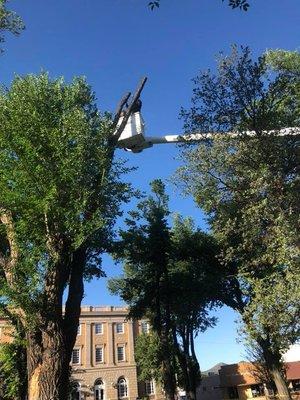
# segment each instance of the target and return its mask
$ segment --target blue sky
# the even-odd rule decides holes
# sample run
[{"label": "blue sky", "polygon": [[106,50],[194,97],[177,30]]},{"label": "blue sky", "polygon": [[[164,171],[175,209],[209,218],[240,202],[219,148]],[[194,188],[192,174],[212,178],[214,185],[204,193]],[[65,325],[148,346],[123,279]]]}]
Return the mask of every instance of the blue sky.
[{"label": "blue sky", "polygon": [[[19,38],[7,38],[5,54],[0,57],[1,82],[9,85],[15,74],[37,73],[45,69],[53,77],[64,75],[67,81],[75,75],[84,75],[97,94],[99,107],[103,110],[114,110],[118,101],[124,92],[134,89],[141,77],[146,75],[149,80],[143,92],[143,113],[149,135],[161,135],[181,132],[182,122],[177,118],[181,106],[188,106],[192,88],[191,78],[200,70],[214,67],[215,56],[221,50],[228,52],[231,44],[249,45],[256,56],[270,48],[299,49],[300,27],[300,0],[249,0],[252,6],[247,13],[233,11],[219,0],[162,0],[161,9],[151,12],[147,7],[148,0],[11,0],[10,5],[21,14],[27,27]],[[232,311],[224,308],[216,313],[220,320],[217,327],[197,337],[197,351],[202,369],[206,369],[218,362],[232,363],[241,360],[244,348],[236,342],[237,335],[234,321],[237,317]],[[119,151],[119,156],[126,158],[139,169],[126,178],[138,188],[146,190],[150,181],[157,177],[169,179],[179,164],[178,160],[179,150],[173,145],[161,145],[136,155]],[[202,229],[206,227],[204,216],[191,199],[183,198],[170,182],[166,182],[171,199],[171,209],[194,218]],[[103,279],[86,285],[85,304],[120,304],[120,300],[109,295],[106,289],[106,283]],[[108,275],[113,276],[121,270],[106,257],[103,264]]]}]

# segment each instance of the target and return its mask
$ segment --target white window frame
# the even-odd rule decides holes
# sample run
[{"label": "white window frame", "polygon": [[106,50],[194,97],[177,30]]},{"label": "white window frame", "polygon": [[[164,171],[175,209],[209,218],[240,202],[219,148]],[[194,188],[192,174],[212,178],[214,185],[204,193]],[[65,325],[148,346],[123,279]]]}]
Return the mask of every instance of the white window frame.
[{"label": "white window frame", "polygon": [[[98,364],[104,363],[104,347],[99,345],[98,344],[95,348],[95,363]],[[97,350],[100,349],[101,349],[101,353],[102,357],[101,356],[101,361],[98,361],[97,358]]]},{"label": "white window frame", "polygon": [[[126,360],[126,356],[125,345],[121,344],[118,344],[117,347],[117,361],[120,362],[125,362]],[[123,350],[123,358],[121,359],[119,359],[119,348],[122,348]]]},{"label": "white window frame", "polygon": [[[123,334],[124,332],[124,323],[122,322],[117,322],[116,325],[116,333],[119,334]],[[119,327],[121,327],[121,330],[119,330]]]},{"label": "white window frame", "polygon": [[[94,328],[95,326],[94,330],[96,335],[102,335],[103,333],[103,323],[101,322],[97,322],[99,323],[95,323]],[[97,327],[98,327],[101,326],[101,332],[97,332]]]},{"label": "white window frame", "polygon": [[77,335],[80,336],[81,336],[82,332],[82,325],[80,322],[77,329]]},{"label": "white window frame", "polygon": [[[151,380],[146,380],[145,383],[145,391],[146,395],[154,395],[155,393],[155,384],[153,379]],[[148,390],[149,389],[151,390]]]},{"label": "white window frame", "polygon": [[[81,400],[82,398],[81,387],[81,383],[77,381],[76,382],[76,392],[74,392],[70,395],[69,399],[72,400],[77,399]],[[76,395],[76,397],[73,396]]]},{"label": "white window frame", "polygon": [[[79,347],[74,347],[72,351],[72,359],[71,361],[72,365],[81,365],[81,348]],[[78,350],[78,361],[79,359],[78,363],[74,363],[73,360],[73,352]]]},{"label": "white window frame", "polygon": [[[149,322],[147,321],[142,321],[141,324],[141,332],[145,334],[148,334],[150,329]],[[146,329],[143,328],[147,327],[146,328]]]},{"label": "white window frame", "polygon": [[[120,377],[118,380],[117,386],[118,394],[118,399],[128,398],[128,385],[127,381],[124,377]],[[120,387],[121,387],[125,388],[124,393],[125,394],[121,396],[120,393]],[[122,384],[121,382],[122,380]]]},{"label": "white window frame", "polygon": [[96,390],[99,390],[101,392],[102,389],[103,391],[103,399],[107,398],[106,397],[105,390],[105,384],[103,380],[101,379],[97,379],[94,386],[94,397],[96,400]]}]

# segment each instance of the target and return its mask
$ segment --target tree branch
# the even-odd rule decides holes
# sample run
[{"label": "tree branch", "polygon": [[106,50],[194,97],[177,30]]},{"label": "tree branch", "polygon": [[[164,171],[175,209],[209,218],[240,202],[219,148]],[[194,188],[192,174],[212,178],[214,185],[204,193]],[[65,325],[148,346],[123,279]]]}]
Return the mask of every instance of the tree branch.
[{"label": "tree branch", "polygon": [[73,256],[73,260],[71,266],[71,272],[69,286],[69,290],[67,299],[65,307],[64,324],[64,334],[67,339],[66,341],[67,345],[66,351],[67,351],[69,357],[71,357],[71,353],[76,339],[77,330],[81,309],[81,303],[84,293],[83,274],[86,261],[86,248],[80,248],[74,252]]},{"label": "tree branch", "polygon": [[[123,131],[135,105],[140,96],[145,84],[147,80],[147,77],[143,77],[140,83],[126,112],[120,125],[114,133],[110,139],[110,145],[114,147],[117,143],[119,139],[119,138]],[[122,109],[129,97],[127,93],[122,99],[119,106],[115,119],[117,118],[118,113],[121,114]]]},{"label": "tree branch", "polygon": [[113,127],[116,128],[118,122],[125,104],[126,104],[129,99],[131,95],[131,92],[127,92],[122,98],[119,103],[115,114],[113,123]]},{"label": "tree branch", "polygon": [[18,260],[18,248],[16,236],[13,222],[12,213],[4,208],[0,208],[0,222],[5,226],[7,238],[10,250],[10,254],[6,262],[3,256],[1,256],[1,265],[3,269],[7,283],[11,289],[14,289],[14,285],[13,272]]}]

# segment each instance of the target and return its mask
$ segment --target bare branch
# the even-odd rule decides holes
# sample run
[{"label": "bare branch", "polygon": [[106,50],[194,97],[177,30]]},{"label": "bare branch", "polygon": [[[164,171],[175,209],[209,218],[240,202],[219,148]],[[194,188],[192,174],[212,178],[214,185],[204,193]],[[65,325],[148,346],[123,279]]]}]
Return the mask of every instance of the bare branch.
[{"label": "bare branch", "polygon": [[[117,130],[111,138],[111,145],[116,145],[120,136],[123,131],[135,105],[140,96],[145,84],[147,80],[147,77],[143,77],[137,89],[129,106],[120,125]],[[124,102],[123,107],[125,103],[126,102]],[[125,96],[123,99],[124,100]]]},{"label": "bare branch", "polygon": [[116,128],[118,122],[121,115],[121,113],[125,104],[126,104],[129,99],[131,95],[131,92],[127,92],[122,98],[119,103],[115,114],[113,123],[113,127]]}]

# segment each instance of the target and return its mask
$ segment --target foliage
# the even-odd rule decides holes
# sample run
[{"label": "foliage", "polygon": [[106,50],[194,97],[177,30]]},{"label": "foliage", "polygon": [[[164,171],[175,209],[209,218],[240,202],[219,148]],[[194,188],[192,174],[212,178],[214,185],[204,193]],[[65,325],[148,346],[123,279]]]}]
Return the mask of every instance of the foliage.
[{"label": "foliage", "polygon": [[[102,276],[101,255],[112,238],[114,222],[121,213],[120,204],[129,200],[132,193],[130,186],[120,180],[120,175],[128,171],[123,162],[114,161],[114,146],[112,139],[114,129],[110,114],[100,112],[96,105],[95,95],[83,78],[76,78],[68,85],[62,78],[51,80],[46,73],[35,76],[16,77],[9,89],[3,89],[0,95],[0,297],[3,306],[8,305],[25,329],[29,343],[28,350],[30,354],[28,366],[29,382],[34,373],[40,374],[38,390],[44,390],[44,394],[39,394],[40,399],[46,398],[51,387],[53,397],[64,398],[68,382],[68,367],[73,346],[75,342],[81,302],[84,292],[84,280]],[[54,376],[59,378],[59,384],[46,384]],[[66,290],[66,306],[63,314],[62,302]],[[54,374],[51,368],[61,369]]]},{"label": "foliage", "polygon": [[[110,281],[110,289],[130,305],[130,317],[138,318],[147,317],[153,329],[152,336],[138,338],[137,357],[141,375],[148,379],[154,369],[156,374],[163,371],[161,365],[166,357],[173,361],[173,366],[187,391],[192,392],[196,388],[200,378],[200,371],[194,348],[194,339],[197,334],[214,325],[216,321],[209,316],[209,309],[222,303],[228,294],[228,282],[226,278],[230,269],[222,266],[216,256],[219,250],[216,241],[210,236],[195,228],[193,221],[189,218],[184,219],[178,215],[175,216],[172,229],[168,224],[169,208],[164,186],[159,179],[151,183],[153,194],[139,204],[136,211],[130,213],[131,218],[127,220],[128,229],[120,232],[121,240],[116,244],[115,255],[124,262],[124,276]],[[164,383],[164,377],[160,374],[160,380]]]},{"label": "foliage", "polygon": [[116,257],[124,261],[124,277],[112,280],[109,287],[114,293],[118,293],[124,301],[130,305],[129,317],[138,318],[147,317],[154,331],[160,339],[159,346],[159,353],[155,355],[159,359],[161,378],[168,399],[174,398],[176,387],[174,358],[170,354],[172,335],[171,326],[170,301],[173,297],[172,289],[169,284],[168,264],[170,247],[170,235],[167,220],[169,213],[167,205],[168,199],[164,191],[164,185],[160,180],[156,180],[151,183],[153,195],[138,204],[137,211],[130,212],[130,217],[126,221],[128,229],[119,231],[121,239],[117,244],[114,250]]},{"label": "foliage", "polygon": [[[299,338],[299,268],[298,226],[299,196],[299,176],[297,172],[297,154],[298,138],[292,135],[281,137],[276,133],[279,128],[299,126],[299,71],[296,67],[299,53],[270,52],[253,62],[249,48],[242,48],[240,54],[234,46],[231,56],[220,56],[217,75],[206,71],[194,79],[195,86],[191,109],[181,113],[187,131],[224,132],[213,140],[206,139],[199,146],[185,149],[183,155],[186,164],[180,169],[179,174],[187,192],[191,193],[207,214],[214,234],[222,248],[221,256],[225,264],[232,263],[237,264],[240,287],[243,293],[244,307],[240,308],[245,328],[252,339],[261,344],[279,360],[282,353]],[[240,138],[233,138],[226,135],[226,131],[240,131]],[[254,130],[255,136],[250,137],[242,133],[246,130]],[[265,133],[272,128],[274,133]]]},{"label": "foliage", "polygon": [[[5,41],[5,34],[6,32],[10,32],[15,35],[19,35],[24,28],[24,25],[21,18],[13,11],[7,9],[7,0],[0,0],[0,43],[6,42]],[[0,51],[2,52],[3,50],[1,47]]]},{"label": "foliage", "polygon": [[5,343],[1,344],[0,349],[0,397],[4,399],[4,400],[21,399],[20,395],[22,391],[22,387],[26,391],[27,378],[26,371],[26,345],[25,341],[21,339],[16,335],[11,343]]},{"label": "foliage", "polygon": [[[228,6],[232,8],[233,9],[239,8],[240,10],[247,11],[250,6],[248,0],[228,0]],[[150,1],[148,4],[151,10],[155,10],[154,9],[159,7],[160,5],[160,0],[153,0],[155,1]],[[222,0],[223,3],[226,0]]]},{"label": "foliage", "polygon": [[153,379],[158,382],[161,382],[162,378],[161,369],[161,360],[160,353],[161,349],[160,344],[160,339],[156,333],[153,331],[147,334],[142,334],[137,337],[135,344],[135,354],[138,370],[138,377],[140,381],[145,381]]},{"label": "foliage", "polygon": [[[46,73],[36,76],[16,77],[9,90],[3,91],[1,97],[0,117],[2,129],[0,140],[0,169],[1,207],[9,210],[15,217],[14,225],[17,234],[20,254],[19,264],[15,279],[22,292],[13,294],[16,305],[32,307],[34,303],[38,308],[40,296],[43,292],[45,274],[59,255],[53,242],[54,238],[62,235],[68,243],[68,247],[72,252],[84,244],[89,248],[85,271],[86,275],[102,276],[99,266],[99,254],[103,251],[104,241],[108,237],[110,228],[119,212],[118,207],[121,201],[127,199],[127,186],[117,180],[120,173],[127,170],[120,164],[114,164],[111,169],[107,141],[110,130],[110,118],[108,114],[100,114],[94,103],[94,95],[83,79],[77,78],[69,85],[65,84],[62,79],[51,81]],[[5,227],[1,225],[2,248],[6,246]],[[1,290],[5,290],[6,283],[2,282]]]},{"label": "foliage", "polygon": [[248,280],[254,293],[253,298],[246,308],[244,314],[244,319],[248,321],[247,326],[247,334],[252,340],[257,341],[261,338],[268,338],[272,352],[281,354],[300,338],[300,309],[299,305],[300,291],[300,282],[297,278],[299,269],[289,268],[284,267],[281,271],[276,271],[260,279],[254,277]]}]

